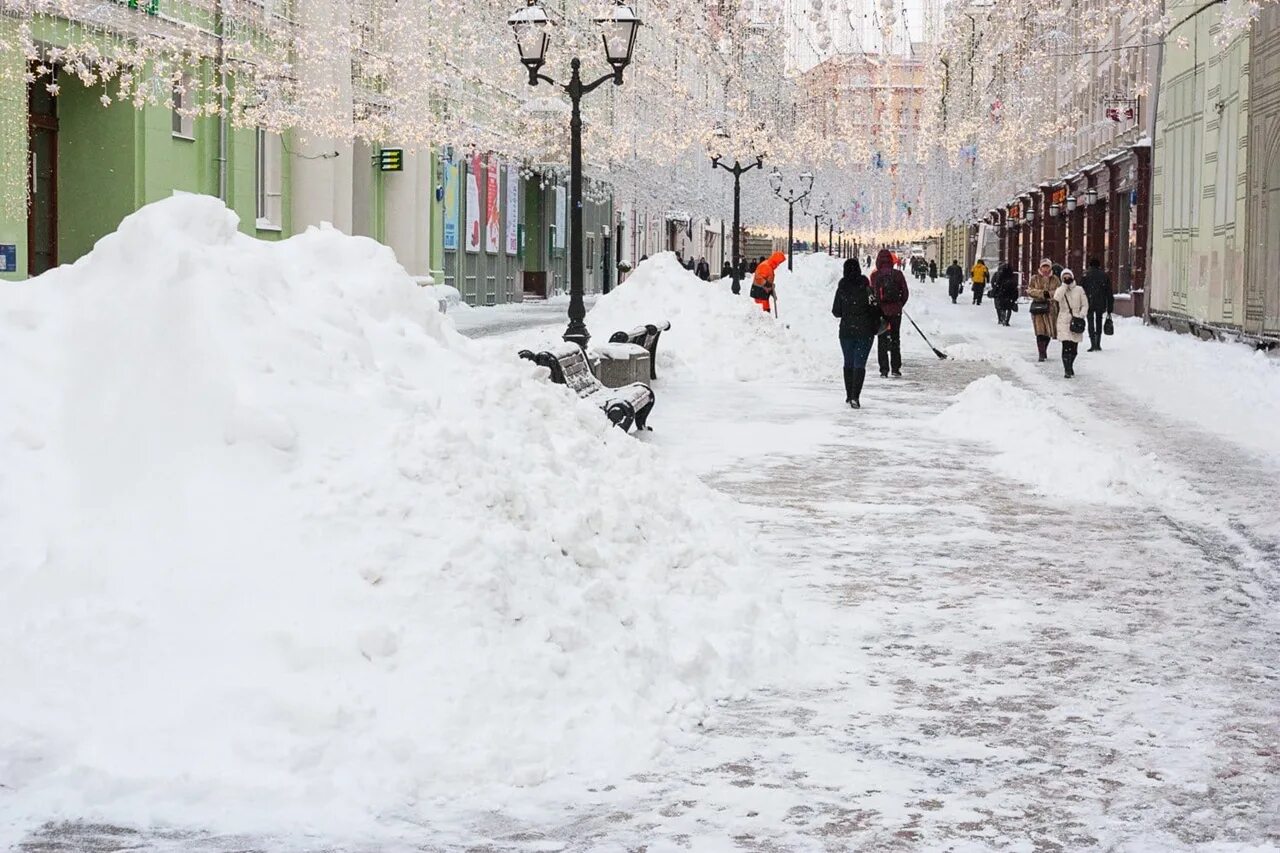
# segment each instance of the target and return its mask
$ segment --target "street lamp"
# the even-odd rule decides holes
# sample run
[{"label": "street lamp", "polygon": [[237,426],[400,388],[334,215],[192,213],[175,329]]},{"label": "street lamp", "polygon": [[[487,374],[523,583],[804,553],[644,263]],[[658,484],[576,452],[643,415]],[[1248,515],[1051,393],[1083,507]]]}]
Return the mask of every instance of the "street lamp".
[{"label": "street lamp", "polygon": [[814,180],[813,173],[806,171],[801,173],[798,177],[799,185],[787,187],[784,195],[784,180],[780,171],[775,167],[770,174],[769,183],[776,195],[788,205],[789,214],[787,264],[789,270],[793,270],[794,218],[794,205],[808,196],[811,191]]},{"label": "street lamp", "polygon": [[807,196],[802,203],[802,210],[806,216],[812,216],[814,219],[814,253],[820,252],[820,235],[819,226],[821,219],[828,218],[827,207],[827,203],[825,199],[819,203],[813,203],[813,196]]},{"label": "street lamp", "polygon": [[1085,195],[1086,205],[1091,207],[1097,204],[1098,200],[1098,190],[1092,187],[1087,190]]},{"label": "street lamp", "polygon": [[571,75],[568,84],[561,84],[541,73],[550,43],[551,18],[538,0],[527,0],[526,5],[507,18],[515,34],[521,60],[528,72],[530,86],[537,86],[540,81],[562,88],[571,99],[570,140],[570,303],[568,311],[569,323],[563,339],[585,348],[590,338],[585,322],[583,291],[585,275],[583,245],[582,200],[582,122],[580,108],[580,99],[608,81],[620,86],[623,82],[623,72],[632,59],[636,37],[641,21],[629,4],[619,0],[594,20],[601,30],[605,57],[612,71],[589,83],[584,83],[580,75],[581,60],[575,56],[570,63]]},{"label": "street lamp", "polygon": [[[732,254],[731,276],[732,280],[731,290],[736,296],[741,290],[741,280],[739,251],[740,229],[740,179],[742,174],[755,168],[763,168],[763,155],[758,155],[755,160],[744,166],[735,158],[732,168],[723,161],[721,153],[713,153],[711,159],[713,168],[723,168],[734,176],[733,211]],[[714,145],[721,146],[730,136],[724,125],[718,125],[713,134]]]},{"label": "street lamp", "polygon": [[1078,203],[1076,196],[1067,197],[1066,204],[1066,213],[1073,213],[1077,209]]}]

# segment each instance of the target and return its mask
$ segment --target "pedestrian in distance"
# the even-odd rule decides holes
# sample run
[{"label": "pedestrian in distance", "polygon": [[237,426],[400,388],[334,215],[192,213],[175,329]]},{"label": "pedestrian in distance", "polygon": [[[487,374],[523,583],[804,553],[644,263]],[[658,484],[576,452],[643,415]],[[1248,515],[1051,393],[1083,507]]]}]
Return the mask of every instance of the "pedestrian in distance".
[{"label": "pedestrian in distance", "polygon": [[732,266],[727,260],[722,263],[720,278],[731,278],[733,270]]},{"label": "pedestrian in distance", "polygon": [[860,265],[855,257],[844,262],[843,276],[838,283],[831,313],[839,319],[839,338],[844,360],[843,374],[847,404],[854,409],[860,408],[860,394],[865,381],[867,363],[873,342],[880,325],[882,314]]},{"label": "pedestrian in distance", "polygon": [[995,305],[999,325],[1010,326],[1012,313],[1016,310],[1019,295],[1016,277],[1011,265],[1003,262],[998,269],[993,280],[991,295]]},{"label": "pedestrian in distance", "polygon": [[936,281],[938,277],[938,265],[936,260],[930,260],[928,264],[928,275],[931,283]]},{"label": "pedestrian in distance", "polygon": [[777,251],[767,259],[763,260],[756,268],[750,293],[750,297],[756,301],[765,313],[771,313],[770,300],[775,297],[775,277],[777,268],[786,261],[786,257],[784,253]]},{"label": "pedestrian in distance", "polygon": [[710,281],[710,268],[708,263],[705,258],[700,257],[697,262],[695,273],[699,279],[706,281]]},{"label": "pedestrian in distance", "polygon": [[1057,335],[1055,304],[1053,300],[1053,295],[1061,283],[1058,277],[1052,273],[1052,263],[1046,258],[1040,263],[1037,273],[1033,275],[1028,283],[1027,292],[1031,300],[1030,309],[1040,362],[1046,362],[1049,342]]},{"label": "pedestrian in distance", "polygon": [[971,271],[971,275],[973,298],[973,304],[981,306],[985,289],[988,281],[989,273],[987,266],[983,260],[979,257]]},{"label": "pedestrian in distance", "polygon": [[878,339],[878,360],[881,377],[901,376],[900,334],[903,308],[909,299],[909,289],[905,277],[900,269],[895,269],[892,253],[883,248],[876,257],[876,269],[871,278],[871,290],[886,321],[885,326]]},{"label": "pedestrian in distance", "polygon": [[1088,352],[1101,351],[1101,341],[1106,321],[1110,321],[1114,308],[1114,294],[1109,276],[1101,267],[1100,261],[1095,257],[1088,260],[1088,267],[1082,282],[1089,305],[1088,320],[1088,331],[1091,345]]},{"label": "pedestrian in distance", "polygon": [[1086,317],[1089,311],[1089,301],[1084,289],[1076,283],[1074,273],[1069,269],[1064,269],[1061,276],[1061,285],[1054,291],[1053,298],[1059,309],[1057,313],[1057,335],[1062,345],[1062,357],[1065,378],[1074,378],[1074,365],[1086,328]]},{"label": "pedestrian in distance", "polygon": [[952,264],[948,267],[946,271],[949,283],[948,292],[952,302],[956,305],[958,297],[962,292],[964,277],[963,269],[958,263],[958,261],[953,259]]},{"label": "pedestrian in distance", "polygon": [[1052,270],[1054,275],[1060,279],[1064,268],[1062,264],[1054,262],[1052,266]]}]

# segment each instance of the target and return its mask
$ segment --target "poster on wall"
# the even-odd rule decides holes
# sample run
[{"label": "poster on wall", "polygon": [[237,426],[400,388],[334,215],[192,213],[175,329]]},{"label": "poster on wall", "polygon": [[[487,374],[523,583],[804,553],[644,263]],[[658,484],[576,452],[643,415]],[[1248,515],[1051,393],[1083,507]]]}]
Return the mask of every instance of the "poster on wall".
[{"label": "poster on wall", "polygon": [[459,209],[459,168],[457,164],[449,163],[443,170],[443,196],[444,211],[443,234],[443,248],[448,251],[456,251],[458,247]]},{"label": "poster on wall", "polygon": [[466,191],[466,252],[479,252],[481,243],[480,226],[479,175],[482,168],[482,162],[479,154],[474,154],[470,159],[467,172]]},{"label": "poster on wall", "polygon": [[566,244],[566,194],[563,186],[555,186],[555,224],[556,228],[553,246],[557,249],[564,249]]},{"label": "poster on wall", "polygon": [[507,179],[506,228],[506,245],[505,250],[507,255],[518,255],[519,197],[520,176],[518,167],[509,164],[506,168]]},{"label": "poster on wall", "polygon": [[500,247],[501,222],[500,211],[500,168],[496,155],[489,155],[486,159],[486,222],[485,227],[486,243],[485,252],[492,254],[498,252]]}]

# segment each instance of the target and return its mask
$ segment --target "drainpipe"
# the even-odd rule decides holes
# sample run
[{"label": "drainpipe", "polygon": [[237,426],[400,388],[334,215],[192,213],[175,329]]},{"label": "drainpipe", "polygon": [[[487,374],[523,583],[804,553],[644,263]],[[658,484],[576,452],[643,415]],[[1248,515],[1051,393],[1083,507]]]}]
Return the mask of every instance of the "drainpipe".
[{"label": "drainpipe", "polygon": [[224,27],[224,0],[217,0],[214,11],[215,17],[214,28],[217,41],[216,50],[216,57],[219,97],[217,173],[218,196],[225,204],[228,200],[227,177],[228,149],[228,128],[227,77],[225,72]]},{"label": "drainpipe", "polygon": [[[1151,200],[1154,196],[1154,160],[1156,132],[1158,127],[1158,111],[1165,54],[1165,43],[1172,33],[1184,20],[1163,34],[1156,47],[1156,66],[1154,84],[1151,88],[1151,99],[1149,141],[1151,145],[1148,166],[1148,189],[1146,210],[1142,212],[1148,219],[1145,275],[1143,285],[1144,324],[1149,325],[1151,321],[1151,307],[1154,279],[1154,248],[1156,240],[1156,227]],[[1166,13],[1167,1],[1162,0],[1160,7],[1161,21]]]}]

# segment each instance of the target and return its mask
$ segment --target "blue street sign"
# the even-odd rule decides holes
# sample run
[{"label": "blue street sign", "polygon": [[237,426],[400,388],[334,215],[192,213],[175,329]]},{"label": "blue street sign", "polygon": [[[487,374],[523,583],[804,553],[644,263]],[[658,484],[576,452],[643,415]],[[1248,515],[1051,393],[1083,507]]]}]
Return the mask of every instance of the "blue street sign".
[{"label": "blue street sign", "polygon": [[9,272],[15,272],[17,269],[16,261],[17,257],[15,244],[0,244],[0,273]]}]

